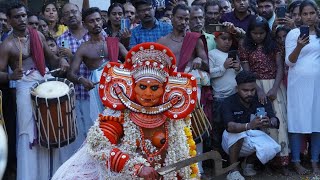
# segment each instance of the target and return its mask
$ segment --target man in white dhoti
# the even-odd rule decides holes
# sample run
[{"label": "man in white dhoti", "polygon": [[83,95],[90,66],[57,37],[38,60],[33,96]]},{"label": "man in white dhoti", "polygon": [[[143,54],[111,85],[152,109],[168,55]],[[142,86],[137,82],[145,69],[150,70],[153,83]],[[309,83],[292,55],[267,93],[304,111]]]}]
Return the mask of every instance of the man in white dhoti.
[{"label": "man in white dhoti", "polygon": [[[83,22],[84,20],[84,26],[87,28],[90,39],[79,47],[71,63],[71,70],[68,75],[68,78],[73,82],[78,84],[82,84],[86,90],[90,90],[90,118],[94,121],[100,112],[101,113],[103,110],[103,106],[100,98],[98,92],[97,84],[96,83],[100,81],[101,73],[103,69],[105,64],[110,61],[117,61],[119,52],[123,58],[127,53],[127,51],[123,45],[115,38],[106,38],[103,32],[102,26],[103,24],[99,8],[89,8],[83,12],[82,17]],[[92,72],[90,79],[88,79],[82,76],[79,77],[77,74],[79,71],[82,61]]]},{"label": "man in white dhoti", "polygon": [[[16,90],[17,104],[17,134],[17,179],[30,180],[45,179],[49,179],[49,151],[46,149],[41,147],[36,144],[37,135],[36,131],[35,122],[32,112],[32,105],[30,91],[30,87],[38,81],[50,77],[48,70],[46,67],[45,58],[52,67],[56,68],[60,66],[61,71],[65,72],[69,65],[65,59],[60,59],[52,53],[46,43],[44,36],[39,32],[33,29],[27,28],[27,9],[22,3],[13,3],[7,10],[8,19],[13,29],[12,34],[1,44],[0,51],[0,82],[2,83],[11,80],[17,80]],[[7,66],[9,65],[13,71],[13,73],[7,73]]]},{"label": "man in white dhoti", "polygon": [[[265,164],[270,160],[274,158],[281,149],[280,145],[276,142],[267,134],[260,130],[262,128],[279,128],[279,120],[275,116],[270,101],[264,105],[260,104],[256,95],[256,79],[254,75],[247,71],[241,71],[236,77],[238,93],[235,94],[227,98],[222,105],[222,118],[225,124],[226,128],[223,134],[222,141],[222,147],[227,154],[229,154],[231,164],[237,162],[239,157],[246,157],[242,167],[244,176],[254,176],[256,173],[252,166],[257,157],[261,163]],[[228,174],[227,179],[230,180],[241,180],[245,178],[240,174],[239,169],[235,169]]]}]

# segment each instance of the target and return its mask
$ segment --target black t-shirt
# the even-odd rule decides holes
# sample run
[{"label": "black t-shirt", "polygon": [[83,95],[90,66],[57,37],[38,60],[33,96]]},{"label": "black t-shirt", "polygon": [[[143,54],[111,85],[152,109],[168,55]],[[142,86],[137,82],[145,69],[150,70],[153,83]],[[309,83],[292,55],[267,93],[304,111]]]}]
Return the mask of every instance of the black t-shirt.
[{"label": "black t-shirt", "polygon": [[233,95],[225,99],[225,100],[222,104],[221,111],[221,115],[226,128],[229,122],[244,123],[249,123],[250,121],[251,115],[255,115],[256,113],[256,109],[260,107],[264,107],[268,117],[271,118],[275,117],[276,118],[272,108],[272,103],[268,100],[266,104],[262,105],[258,100],[258,96],[255,96],[253,101],[250,107],[246,108],[240,101],[240,97],[239,97],[238,93],[237,93]]}]

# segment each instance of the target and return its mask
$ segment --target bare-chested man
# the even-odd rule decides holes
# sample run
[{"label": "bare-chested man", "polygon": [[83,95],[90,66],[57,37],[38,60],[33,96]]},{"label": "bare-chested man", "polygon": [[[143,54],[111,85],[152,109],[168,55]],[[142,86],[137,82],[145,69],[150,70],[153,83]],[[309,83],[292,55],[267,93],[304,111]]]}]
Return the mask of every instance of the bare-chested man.
[{"label": "bare-chested man", "polygon": [[[69,66],[65,59],[60,59],[52,53],[46,43],[44,36],[36,30],[27,28],[27,11],[25,6],[20,3],[13,3],[7,10],[7,17],[13,29],[13,31],[0,46],[0,82],[7,82],[10,80],[17,80],[16,89],[17,117],[17,126],[18,130],[17,139],[17,180],[24,179],[49,179],[49,155],[48,150],[39,146],[34,144],[36,141],[35,121],[33,117],[32,102],[31,103],[30,87],[37,81],[50,77],[50,74],[47,74],[48,70],[45,66],[45,60],[55,68],[59,67],[65,72]],[[13,73],[7,73],[7,68],[8,64],[13,70]]]},{"label": "bare-chested man", "polygon": [[[173,9],[173,17],[172,19],[173,31],[167,35],[163,37],[158,40],[158,43],[162,44],[168,47],[172,50],[175,55],[177,59],[177,64],[178,70],[179,72],[179,66],[182,61],[180,58],[180,54],[183,50],[182,49],[183,42],[186,35],[186,28],[189,26],[190,9],[189,7],[185,5],[179,4]],[[208,60],[204,47],[202,40],[198,38],[197,40],[187,43],[196,43],[195,48],[191,50],[192,54],[189,59],[187,59],[188,63],[186,68],[181,70],[181,71],[185,71],[187,69],[197,69],[208,70]]]},{"label": "bare-chested man", "polygon": [[[103,111],[103,107],[97,89],[91,90],[96,87],[98,87],[94,84],[100,81],[101,74],[104,67],[107,62],[114,57],[112,57],[108,54],[109,50],[113,51],[117,48],[119,48],[120,55],[124,58],[127,53],[127,51],[124,46],[120,43],[116,41],[116,46],[113,44],[106,44],[105,34],[102,30],[102,26],[103,24],[101,14],[99,8],[89,8],[83,12],[82,17],[84,24],[88,31],[90,38],[90,40],[84,43],[79,47],[71,64],[71,70],[68,74],[68,78],[75,83],[81,84],[86,88],[84,89],[90,90],[90,116],[93,121],[99,116],[97,115]],[[80,65],[83,61],[88,68],[92,73],[90,80],[81,76],[79,78],[77,75]]]}]

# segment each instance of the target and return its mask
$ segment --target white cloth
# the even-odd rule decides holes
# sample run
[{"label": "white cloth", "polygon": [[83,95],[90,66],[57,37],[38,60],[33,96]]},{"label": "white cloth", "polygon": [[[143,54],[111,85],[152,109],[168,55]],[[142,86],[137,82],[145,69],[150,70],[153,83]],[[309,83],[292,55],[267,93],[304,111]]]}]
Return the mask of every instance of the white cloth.
[{"label": "white cloth", "polygon": [[209,51],[209,65],[210,71],[211,85],[213,89],[213,91],[214,97],[219,98],[225,98],[230,96],[236,93],[236,88],[237,84],[235,78],[237,74],[237,72],[233,69],[225,69],[224,67],[224,63],[228,57],[228,53],[224,52],[221,51],[217,49],[212,49],[214,50]]},{"label": "white cloth", "polygon": [[[90,117],[93,123],[98,116],[100,112],[101,113],[102,113],[104,109],[104,107],[100,98],[99,91],[99,84],[97,84],[93,89],[89,91],[90,101]],[[92,82],[97,83],[95,82],[100,82],[100,80],[103,70],[103,68],[99,68],[97,69],[92,71],[90,78]]]},{"label": "white cloth", "polygon": [[310,43],[303,47],[299,55],[296,63],[292,63],[288,60],[288,56],[292,53],[295,48],[297,44],[297,40],[300,33],[299,29],[297,28],[289,32],[286,38],[286,62],[289,66],[288,79],[287,98],[288,126],[288,132],[293,133],[305,133],[320,132],[320,123],[319,119],[320,107],[320,98],[319,94],[320,84],[320,38],[316,38],[316,35],[310,35]]},{"label": "white cloth", "polygon": [[56,169],[76,151],[68,148],[70,146],[66,146],[59,149],[51,149],[52,153],[51,155],[52,161],[50,164],[50,152],[49,150],[38,145],[31,146],[32,143],[35,142],[37,133],[36,130],[35,121],[33,115],[33,110],[31,97],[30,92],[30,88],[38,81],[53,77],[50,74],[44,76],[44,77],[40,75],[39,71],[34,71],[27,76],[23,76],[21,80],[17,81],[16,93],[17,109],[17,126],[18,130],[17,141],[17,180],[39,180],[50,179],[50,174],[54,173]]},{"label": "white cloth", "polygon": [[239,133],[230,133],[225,130],[223,134],[222,141],[222,147],[227,154],[229,154],[229,148],[242,138],[244,139],[242,147],[239,156],[242,157],[246,157],[250,155],[255,152],[257,157],[260,161],[261,163],[265,164],[276,156],[276,155],[281,149],[280,145],[276,142],[268,135],[262,131],[258,130],[250,130]]}]

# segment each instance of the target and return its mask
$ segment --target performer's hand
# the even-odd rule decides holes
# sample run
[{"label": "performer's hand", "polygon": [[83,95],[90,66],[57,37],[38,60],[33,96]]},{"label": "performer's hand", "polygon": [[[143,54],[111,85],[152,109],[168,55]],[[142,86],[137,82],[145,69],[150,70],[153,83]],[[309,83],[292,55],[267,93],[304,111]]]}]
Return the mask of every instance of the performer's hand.
[{"label": "performer's hand", "polygon": [[19,68],[17,68],[12,72],[14,73],[8,74],[8,80],[20,80],[23,76],[23,70]]},{"label": "performer's hand", "polygon": [[94,83],[91,81],[85,78],[80,78],[79,82],[84,86],[84,88],[88,91],[94,88]]},{"label": "performer's hand", "polygon": [[152,180],[157,179],[159,175],[155,169],[153,167],[143,166],[140,173],[138,175],[139,177],[144,179],[147,180]]}]

